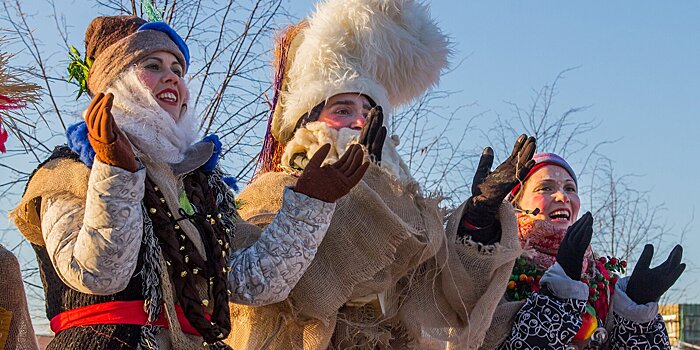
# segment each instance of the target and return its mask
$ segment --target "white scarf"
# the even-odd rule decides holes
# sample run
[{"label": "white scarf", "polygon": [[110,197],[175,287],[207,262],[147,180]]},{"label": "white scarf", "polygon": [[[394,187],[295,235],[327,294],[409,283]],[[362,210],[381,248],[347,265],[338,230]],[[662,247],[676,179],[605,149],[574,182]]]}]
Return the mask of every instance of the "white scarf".
[{"label": "white scarf", "polygon": [[189,109],[184,112],[177,121],[159,105],[152,93],[138,78],[136,67],[132,67],[118,76],[105,93],[114,93],[114,100],[112,111],[117,126],[124,132],[135,147],[142,153],[150,157],[154,160],[172,164],[181,162],[184,158],[184,153],[197,138],[198,131],[196,118]]}]

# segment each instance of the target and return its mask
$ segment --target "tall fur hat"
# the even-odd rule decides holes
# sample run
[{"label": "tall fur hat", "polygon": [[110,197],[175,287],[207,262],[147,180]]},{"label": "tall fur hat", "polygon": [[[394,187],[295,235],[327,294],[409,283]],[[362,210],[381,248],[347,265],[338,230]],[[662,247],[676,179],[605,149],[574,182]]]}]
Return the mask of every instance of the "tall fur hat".
[{"label": "tall fur hat", "polygon": [[92,62],[87,79],[88,90],[91,95],[104,91],[117,76],[128,67],[138,62],[152,53],[158,51],[164,51],[172,53],[186,70],[189,65],[189,50],[180,36],[164,22],[147,22],[139,17],[131,16],[102,16],[94,19],[89,25],[85,34],[86,55]]},{"label": "tall fur hat", "polygon": [[388,116],[395,107],[412,101],[438,82],[442,68],[446,67],[449,51],[447,39],[430,16],[428,8],[416,0],[327,0],[317,5],[316,10],[309,19],[288,29],[278,41],[273,112],[269,131],[276,141],[284,144],[292,138],[300,118],[311,111],[317,105],[337,94],[357,92],[368,96],[385,110]]}]

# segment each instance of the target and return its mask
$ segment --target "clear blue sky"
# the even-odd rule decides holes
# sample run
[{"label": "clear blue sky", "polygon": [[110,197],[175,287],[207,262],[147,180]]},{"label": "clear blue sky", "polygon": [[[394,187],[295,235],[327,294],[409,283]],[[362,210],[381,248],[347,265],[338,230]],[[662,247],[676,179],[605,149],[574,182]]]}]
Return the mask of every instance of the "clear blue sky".
[{"label": "clear blue sky", "polygon": [[[452,61],[456,63],[466,58],[462,64],[443,78],[439,88],[457,92],[445,102],[454,107],[476,103],[463,112],[465,119],[482,112],[486,112],[479,122],[481,127],[487,126],[494,113],[509,114],[510,108],[503,102],[509,100],[527,106],[533,91],[550,82],[561,70],[579,66],[561,81],[555,107],[562,109],[572,106],[592,105],[581,117],[601,121],[601,126],[590,136],[593,141],[621,139],[603,150],[614,160],[617,171],[641,175],[631,180],[638,189],[649,190],[652,201],[665,204],[667,209],[662,216],[678,229],[700,212],[694,201],[700,193],[698,186],[700,137],[700,2],[695,1],[656,2],[646,1],[593,2],[577,3],[553,1],[524,2],[520,1],[485,1],[481,2],[435,0],[430,5],[434,16],[444,31],[451,36],[455,51]],[[700,248],[699,221],[696,217],[684,242],[686,260],[697,270],[686,272],[679,283],[682,287],[700,280],[700,258],[696,253]],[[72,27],[69,42],[81,47],[82,34],[88,23],[96,14],[91,6],[83,6],[81,1],[72,1],[69,6],[73,15],[66,20]],[[292,0],[286,6],[294,16],[303,17],[313,9],[313,0]],[[53,21],[41,21],[38,31],[54,31]],[[700,302],[700,297],[691,288],[685,302]],[[473,147],[483,146],[483,139],[473,134]],[[54,48],[62,46],[57,37],[56,43],[44,43]],[[39,6],[44,1],[31,1],[26,6]]]}]

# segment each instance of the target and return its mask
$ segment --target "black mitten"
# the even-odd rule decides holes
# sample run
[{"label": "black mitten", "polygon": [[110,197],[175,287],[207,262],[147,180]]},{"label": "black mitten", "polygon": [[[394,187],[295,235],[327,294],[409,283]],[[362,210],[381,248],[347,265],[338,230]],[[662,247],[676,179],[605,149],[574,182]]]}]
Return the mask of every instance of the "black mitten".
[{"label": "black mitten", "polygon": [[669,255],[666,261],[657,267],[650,269],[650,265],[654,250],[653,245],[647,243],[633,271],[628,283],[626,293],[632,300],[638,304],[644,304],[654,301],[659,301],[660,297],[673,285],[684,271],[686,264],[681,263],[683,249],[681,245],[676,245]]},{"label": "black mitten", "polygon": [[593,230],[592,226],[593,222],[593,217],[589,211],[569,227],[560,245],[556,258],[557,262],[561,265],[568,277],[573,280],[580,281],[581,277],[583,262],[583,258],[586,250],[590,244],[592,236]]},{"label": "black mitten", "polygon": [[369,111],[368,115],[357,142],[366,147],[371,160],[376,163],[381,162],[383,145],[387,135],[387,130],[385,126],[383,126],[383,110],[381,106],[376,106]]},{"label": "black mitten", "polygon": [[535,164],[532,158],[536,149],[536,139],[523,134],[517,140],[510,156],[492,172],[490,171],[494,158],[493,150],[488,146],[484,149],[472,183],[472,196],[467,200],[459,231],[461,235],[470,234],[473,240],[485,244],[490,244],[500,241],[500,227],[492,227],[497,220],[498,210],[503,200],[526,175]]}]

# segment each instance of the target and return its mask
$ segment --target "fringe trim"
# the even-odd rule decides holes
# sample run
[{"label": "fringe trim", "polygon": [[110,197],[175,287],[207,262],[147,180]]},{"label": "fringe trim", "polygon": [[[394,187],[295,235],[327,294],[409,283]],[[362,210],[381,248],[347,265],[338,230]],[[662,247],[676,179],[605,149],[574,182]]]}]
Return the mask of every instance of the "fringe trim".
[{"label": "fringe trim", "polygon": [[137,350],[160,350],[157,342],[156,337],[160,330],[160,327],[156,326],[148,325],[144,325],[146,326],[141,327],[141,335]]},{"label": "fringe trim", "polygon": [[145,252],[143,264],[141,272],[143,284],[142,289],[145,300],[144,304],[144,308],[148,315],[149,322],[156,321],[162,310],[163,296],[161,286],[161,267],[159,261],[161,254],[161,250],[153,230],[153,225],[145,206],[142,203],[142,207],[144,222],[144,226],[143,240]]},{"label": "fringe trim", "polygon": [[227,243],[229,243],[229,247],[227,252],[227,256],[231,256],[234,248],[232,243],[235,235],[235,224],[231,219],[243,221],[237,211],[235,199],[233,192],[229,186],[223,181],[223,172],[217,167],[212,174],[208,176],[208,183],[211,189],[215,190],[216,196],[216,206],[222,214],[222,222],[225,228]]},{"label": "fringe trim", "polygon": [[[273,90],[274,94],[271,103],[266,132],[263,142],[263,146],[257,164],[258,168],[252,180],[267,172],[276,171],[284,152],[285,146],[278,140],[273,131],[273,122],[281,94],[286,90],[285,81],[288,61],[291,47],[293,41],[297,34],[303,29],[307,27],[307,22],[303,19],[300,23],[290,26],[276,38],[274,68],[275,74],[273,84]],[[279,111],[280,117],[282,113]],[[286,142],[286,140],[281,141]]]}]

